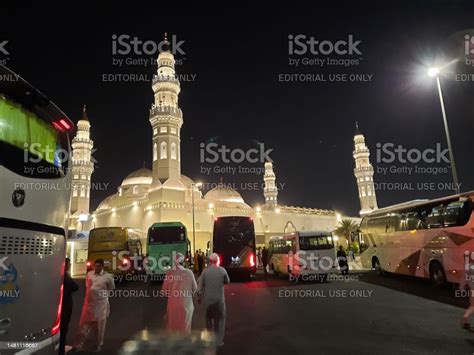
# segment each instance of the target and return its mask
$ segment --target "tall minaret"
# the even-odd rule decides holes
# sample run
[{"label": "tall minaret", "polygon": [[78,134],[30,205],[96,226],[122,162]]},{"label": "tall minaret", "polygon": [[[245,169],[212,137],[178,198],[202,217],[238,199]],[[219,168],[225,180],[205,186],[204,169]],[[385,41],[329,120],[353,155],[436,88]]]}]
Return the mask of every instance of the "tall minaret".
[{"label": "tall minaret", "polygon": [[360,213],[361,216],[371,212],[378,208],[376,198],[373,178],[374,170],[369,160],[370,152],[365,143],[365,136],[360,132],[357,121],[356,124],[356,130],[354,138],[354,148],[353,155],[355,162],[354,176],[356,177],[358,188],[361,208]]},{"label": "tall minaret", "polygon": [[272,162],[267,161],[269,162],[265,162],[264,185],[265,207],[277,207],[277,200],[278,190],[276,186],[276,177],[273,170],[273,166]]},{"label": "tall minaret", "polygon": [[91,160],[91,155],[93,146],[93,142],[90,138],[90,124],[86,110],[86,105],[84,105],[83,110],[82,117],[78,122],[76,135],[72,141],[73,154],[72,159],[72,185],[73,187],[71,205],[71,214],[77,213],[89,213],[90,199],[91,177],[95,166]]},{"label": "tall minaret", "polygon": [[166,49],[159,54],[157,62],[158,63],[157,74],[153,79],[152,88],[154,92],[154,103],[150,112],[150,121],[153,132],[153,180],[159,179],[162,183],[168,179],[180,179],[181,172],[180,167],[180,130],[183,123],[182,114],[178,104],[178,99],[180,91],[180,83],[175,74],[175,62],[174,57],[169,48],[169,43],[165,34]]}]

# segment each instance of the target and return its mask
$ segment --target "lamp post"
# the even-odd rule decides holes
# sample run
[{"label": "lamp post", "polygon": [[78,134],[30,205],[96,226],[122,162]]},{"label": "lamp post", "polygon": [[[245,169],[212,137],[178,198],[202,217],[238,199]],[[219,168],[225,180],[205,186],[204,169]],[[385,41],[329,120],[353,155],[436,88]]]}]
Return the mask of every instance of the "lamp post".
[{"label": "lamp post", "polygon": [[428,70],[428,75],[431,77],[435,77],[436,79],[437,86],[441,108],[446,136],[452,172],[453,179],[455,186],[456,193],[459,194],[460,190],[457,173],[451,141],[450,135],[447,118],[442,92],[439,76],[441,70],[435,67],[433,67]]},{"label": "lamp post", "polygon": [[196,251],[195,238],[195,212],[194,193],[194,188],[196,187],[199,189],[202,185],[201,181],[197,183],[193,183],[191,184],[192,198],[192,218],[193,238],[193,258],[194,256]]}]

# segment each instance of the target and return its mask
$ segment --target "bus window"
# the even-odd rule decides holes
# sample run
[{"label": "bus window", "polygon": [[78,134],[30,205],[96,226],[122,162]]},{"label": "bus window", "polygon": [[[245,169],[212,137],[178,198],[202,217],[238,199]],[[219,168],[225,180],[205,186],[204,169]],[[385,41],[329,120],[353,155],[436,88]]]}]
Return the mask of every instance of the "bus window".
[{"label": "bus window", "polygon": [[149,231],[149,244],[160,244],[181,243],[186,240],[186,232],[183,226],[178,228],[174,227],[162,227],[156,228],[152,227]]},{"label": "bus window", "polygon": [[324,235],[320,235],[310,236],[301,236],[299,240],[300,244],[300,250],[318,250],[333,249],[334,247],[333,241],[331,235]]}]

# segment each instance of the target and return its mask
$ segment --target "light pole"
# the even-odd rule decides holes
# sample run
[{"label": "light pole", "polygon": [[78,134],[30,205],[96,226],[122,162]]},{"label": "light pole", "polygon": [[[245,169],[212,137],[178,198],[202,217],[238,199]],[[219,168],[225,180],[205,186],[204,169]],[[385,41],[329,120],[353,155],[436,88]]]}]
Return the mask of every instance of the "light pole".
[{"label": "light pole", "polygon": [[440,71],[437,67],[433,67],[428,70],[428,75],[436,78],[437,85],[442,114],[448,147],[449,154],[452,172],[453,179],[455,186],[456,193],[458,194],[460,193],[460,189],[454,157],[448,124],[444,103],[441,86],[439,77]]},{"label": "light pole", "polygon": [[202,185],[201,181],[197,183],[193,183],[191,184],[192,198],[192,218],[193,238],[193,258],[194,256],[196,251],[195,238],[195,213],[194,194],[194,188],[196,187],[199,189]]}]

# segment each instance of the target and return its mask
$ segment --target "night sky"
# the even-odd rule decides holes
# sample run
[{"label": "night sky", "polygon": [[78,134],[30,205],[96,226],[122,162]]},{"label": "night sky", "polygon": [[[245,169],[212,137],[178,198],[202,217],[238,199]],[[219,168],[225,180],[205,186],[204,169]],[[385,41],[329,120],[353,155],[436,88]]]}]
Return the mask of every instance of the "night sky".
[{"label": "night sky", "polygon": [[[134,54],[123,56],[112,54],[112,36],[124,34],[144,40],[161,41],[165,31],[183,41],[182,49],[186,54],[178,56],[177,74],[195,75],[195,80],[181,83],[180,106],[183,111],[184,124],[181,133],[182,173],[196,180],[233,183],[250,205],[263,204],[263,192],[243,190],[246,182],[262,182],[262,175],[218,173],[204,174],[200,170],[213,164],[200,162],[200,144],[212,141],[228,147],[245,149],[256,147],[259,142],[270,148],[278,183],[285,185],[278,195],[280,204],[333,209],[352,215],[358,215],[359,207],[352,154],[355,125],[357,120],[371,151],[371,160],[374,167],[449,167],[447,163],[435,164],[376,163],[376,144],[391,143],[421,150],[434,148],[438,142],[445,148],[446,142],[438,96],[434,80],[424,75],[426,66],[458,60],[447,68],[441,80],[462,191],[473,190],[474,81],[456,81],[456,74],[474,73],[473,67],[465,64],[464,35],[474,33],[474,4],[470,2],[446,1],[408,1],[397,6],[379,3],[342,2],[326,7],[316,2],[289,2],[274,4],[207,9],[187,2],[179,2],[179,7],[166,7],[163,2],[147,3],[135,7],[129,2],[126,8],[118,4],[101,9],[69,6],[50,8],[39,3],[14,9],[3,9],[0,27],[0,41],[9,40],[5,47],[9,54],[0,54],[8,66],[49,96],[75,122],[80,118],[83,103],[87,104],[98,164],[92,178],[93,182],[109,184],[107,190],[92,191],[92,210],[104,198],[113,193],[127,174],[145,165],[151,169],[152,143],[148,112],[153,99],[150,82],[105,82],[102,74],[125,73],[140,73],[152,78],[156,66],[113,66],[113,58],[144,58],[150,60],[151,56]],[[322,67],[311,66],[289,67],[288,36],[299,34],[333,42],[353,36],[359,42],[360,55],[340,57],[359,60],[359,65]],[[379,187],[377,193],[379,207],[417,198],[430,198],[451,194],[437,184],[452,181],[451,171],[440,174],[375,173],[374,182],[406,183],[413,187],[402,191]],[[373,76],[369,82],[281,82],[278,75],[288,73],[310,73],[329,79],[329,74],[364,74]],[[338,59],[337,55],[308,55],[299,57]],[[417,183],[434,183],[435,188],[417,188]],[[246,164],[260,169],[264,164]],[[216,166],[228,166],[223,161]]]}]

